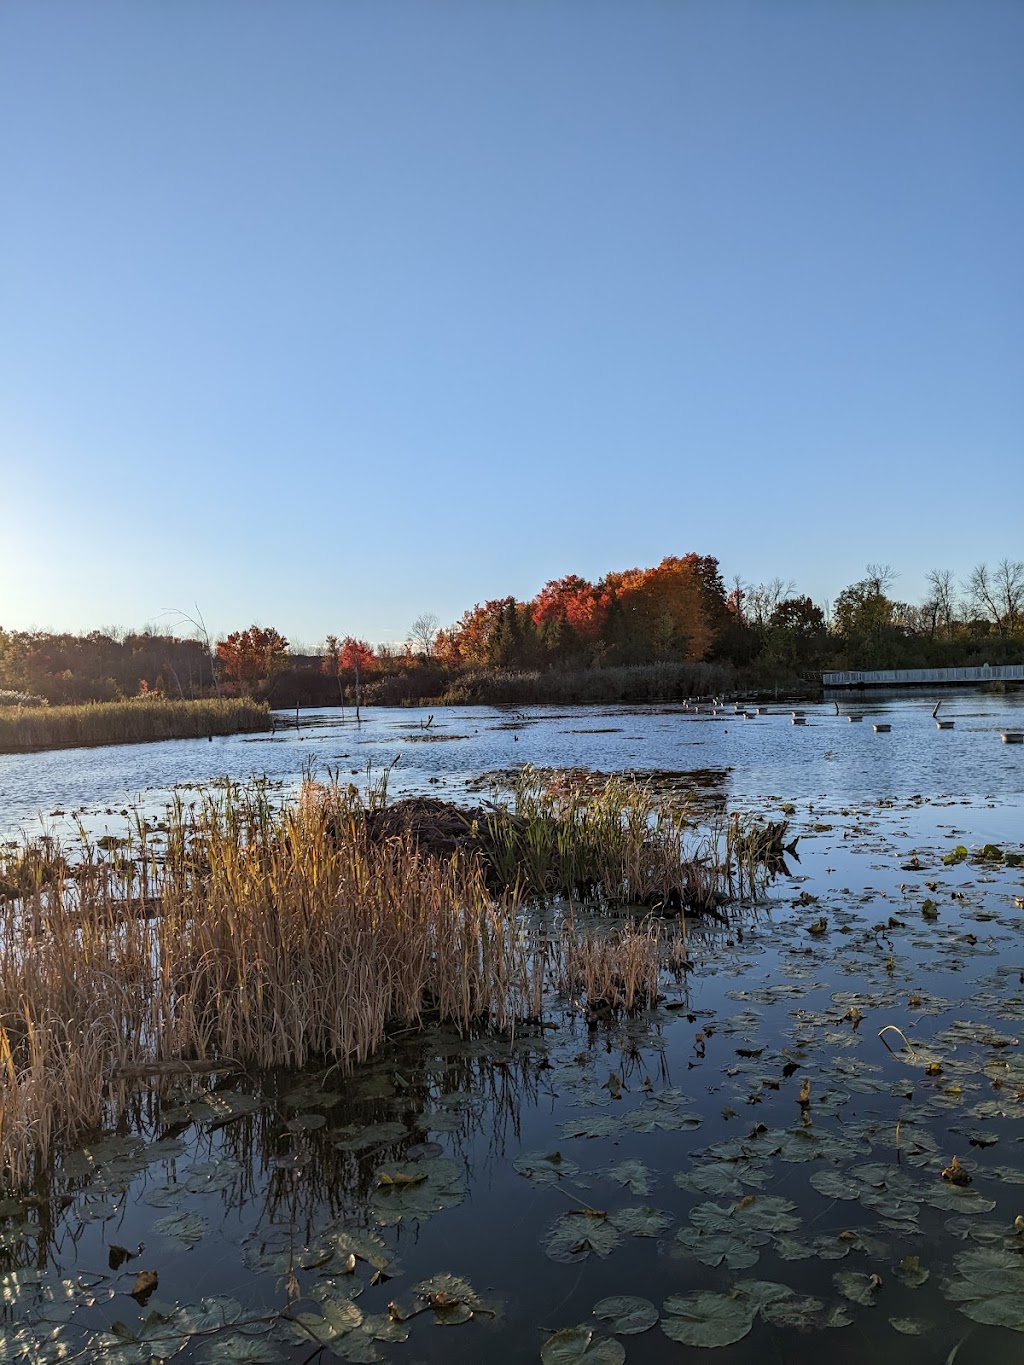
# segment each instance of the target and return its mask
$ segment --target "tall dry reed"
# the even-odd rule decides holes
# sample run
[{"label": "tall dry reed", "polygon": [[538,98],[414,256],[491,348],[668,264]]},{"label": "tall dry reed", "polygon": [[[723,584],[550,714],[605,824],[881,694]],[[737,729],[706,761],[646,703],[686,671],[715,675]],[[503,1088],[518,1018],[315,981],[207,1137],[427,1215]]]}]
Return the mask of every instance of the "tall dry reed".
[{"label": "tall dry reed", "polygon": [[158,697],[143,697],[122,701],[46,707],[0,706],[0,753],[186,738],[197,738],[270,729],[269,704],[248,699],[171,700]]},{"label": "tall dry reed", "polygon": [[282,812],[273,810],[263,787],[208,793],[192,809],[178,803],[172,811],[165,846],[140,828],[112,858],[88,844],[69,876],[38,882],[0,907],[0,1164],[20,1181],[63,1140],[101,1123],[109,1086],[120,1075],[173,1059],[232,1060],[259,1068],[331,1058],[345,1069],[372,1053],[390,1023],[413,1024],[429,1016],[467,1024],[485,1019],[500,1027],[529,1012],[531,992],[527,937],[516,917],[514,897],[492,897],[477,859],[428,857],[405,840],[370,841],[357,798],[342,788],[325,789]]},{"label": "tall dry reed", "polygon": [[17,1182],[30,1181],[59,1147],[115,1116],[127,1096],[127,1081],[182,1062],[268,1068],[328,1059],[344,1071],[374,1052],[391,1025],[412,1026],[429,1019],[502,1028],[540,1013],[547,983],[628,1009],[656,994],[660,928],[650,921],[610,937],[569,930],[552,938],[523,908],[524,895],[584,886],[609,898],[639,900],[691,879],[705,891],[723,884],[718,843],[706,845],[702,867],[680,824],[639,788],[611,781],[590,792],[541,785],[527,774],[517,794],[517,815],[495,822],[492,856],[505,859],[506,891],[496,893],[490,854],[471,844],[441,858],[419,847],[409,835],[375,838],[362,795],[343,783],[306,784],[297,800],[279,809],[263,784],[230,785],[175,804],[161,834],[139,819],[119,846],[82,840],[73,857],[49,840],[0,854],[0,1172]]}]

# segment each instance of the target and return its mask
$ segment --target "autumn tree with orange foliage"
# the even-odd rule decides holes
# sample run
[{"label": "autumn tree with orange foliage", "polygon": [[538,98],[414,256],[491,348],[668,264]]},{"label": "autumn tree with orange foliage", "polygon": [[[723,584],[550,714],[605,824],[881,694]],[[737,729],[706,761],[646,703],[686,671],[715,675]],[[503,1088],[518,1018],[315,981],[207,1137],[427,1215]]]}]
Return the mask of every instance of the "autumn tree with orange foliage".
[{"label": "autumn tree with orange foliage", "polygon": [[341,642],[340,659],[342,668],[363,673],[371,672],[377,665],[377,657],[372,645],[365,641],[348,636]]},{"label": "autumn tree with orange foliage", "polygon": [[283,662],[289,643],[276,629],[253,625],[243,631],[233,632],[217,644],[216,653],[226,676],[248,692],[253,692],[258,684],[266,679]]},{"label": "autumn tree with orange foliage", "polygon": [[705,660],[713,651],[717,637],[730,622],[725,590],[716,558],[691,553],[682,557],[668,556],[656,568],[607,575],[603,585],[613,596],[617,609],[611,614],[613,628],[609,642],[614,658],[625,663],[664,661],[697,662]]},{"label": "autumn tree with orange foliage", "polygon": [[449,666],[499,667],[522,662],[516,656],[516,635],[521,632],[523,614],[527,609],[512,596],[492,600],[468,610],[450,630],[438,632],[434,655],[438,661]]},{"label": "autumn tree with orange foliage", "polygon": [[548,582],[530,603],[519,603],[512,597],[491,600],[464,613],[454,627],[439,633],[434,657],[449,667],[533,667],[546,664],[590,666],[596,663],[698,662],[712,656],[716,643],[733,623],[717,559],[692,553],[682,557],[668,557],[654,568],[611,573],[595,584],[575,574]]},{"label": "autumn tree with orange foliage", "polygon": [[601,639],[612,598],[606,587],[594,585],[576,574],[548,582],[531,604],[531,619],[538,629],[541,641],[550,655],[579,654],[581,646],[592,646]]}]

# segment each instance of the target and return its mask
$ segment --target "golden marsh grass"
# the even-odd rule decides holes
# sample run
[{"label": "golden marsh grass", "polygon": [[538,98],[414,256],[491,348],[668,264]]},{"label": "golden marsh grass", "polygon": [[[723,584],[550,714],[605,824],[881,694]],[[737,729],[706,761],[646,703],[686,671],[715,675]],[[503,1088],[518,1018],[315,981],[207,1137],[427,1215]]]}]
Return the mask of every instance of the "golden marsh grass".
[{"label": "golden marsh grass", "polygon": [[122,701],[46,707],[0,706],[0,752],[17,752],[59,748],[153,741],[182,738],[199,738],[270,729],[269,704],[244,698],[189,701],[150,697]]},{"label": "golden marsh grass", "polygon": [[[190,806],[178,800],[159,834],[139,819],[124,840],[83,841],[72,858],[49,841],[12,849],[0,861],[0,1170],[15,1184],[32,1180],[60,1147],[122,1114],[140,1077],[158,1078],[177,1063],[260,1069],[329,1060],[344,1072],[372,1054],[390,1030],[435,1020],[505,1029],[540,1016],[549,985],[612,1009],[632,1009],[655,998],[665,943],[677,960],[686,947],[675,926],[647,918],[618,929],[582,930],[572,908],[553,937],[542,933],[524,901],[539,888],[555,892],[587,885],[608,900],[637,900],[698,875],[678,821],[661,816],[647,793],[612,782],[588,796],[574,791],[539,793],[526,779],[504,844],[498,814],[494,818],[495,857],[505,857],[506,890],[495,891],[495,869],[472,844],[439,858],[404,834],[375,840],[363,797],[350,785],[306,783],[295,801],[278,808],[260,783],[208,791]],[[705,889],[726,884],[717,844],[702,877]]]}]

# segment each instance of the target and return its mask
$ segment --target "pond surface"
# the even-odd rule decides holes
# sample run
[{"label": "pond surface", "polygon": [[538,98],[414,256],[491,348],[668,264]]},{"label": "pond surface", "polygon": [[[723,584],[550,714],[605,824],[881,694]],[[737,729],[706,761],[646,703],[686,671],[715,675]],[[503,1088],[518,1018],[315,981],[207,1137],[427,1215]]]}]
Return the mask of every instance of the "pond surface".
[{"label": "pond surface", "polygon": [[[450,711],[374,713],[360,730],[306,714],[301,731],[253,746],[241,740],[0,759],[3,783],[45,767],[18,819],[41,807],[101,806],[184,779],[261,771],[292,784],[306,755],[361,775],[402,755],[391,789],[457,795],[479,773],[527,760],[542,766],[727,770],[727,800],[777,818],[789,801],[801,859],[759,905],[740,908],[727,926],[690,925],[691,970],[666,977],[657,1009],[592,1029],[574,1000],[551,1000],[550,1027],[472,1039],[444,1030],[400,1037],[349,1079],[335,1073],[218,1078],[158,1104],[140,1097],[131,1124],[63,1162],[55,1190],[0,1203],[0,1360],[184,1360],[464,1362],[674,1362],[699,1356],[731,1365],[768,1361],[950,1361],[970,1365],[1020,1361],[1024,1338],[1024,1126],[1024,869],[1021,865],[1024,750],[999,744],[999,730],[1024,717],[1013,699],[969,696],[943,701],[956,729],[939,732],[922,700],[884,703],[891,734],[835,718],[833,707],[807,707],[807,726],[791,727],[789,713],[755,719],[692,717],[675,710]],[[130,1296],[141,1270],[158,1278],[144,1305]]]},{"label": "pond surface", "polygon": [[[70,812],[83,812],[96,829],[130,805],[162,806],[176,786],[263,775],[291,789],[306,771],[336,770],[360,784],[390,768],[388,790],[396,795],[433,793],[457,799],[479,774],[529,762],[539,767],[681,771],[704,770],[723,775],[722,792],[734,806],[778,794],[791,800],[822,799],[859,801],[919,793],[989,799],[999,804],[1024,792],[1024,747],[1001,744],[1000,732],[1024,729],[1024,691],[998,695],[966,691],[944,693],[939,717],[955,722],[953,730],[938,730],[932,716],[936,700],[904,693],[841,700],[839,717],[832,702],[801,706],[807,723],[793,726],[789,707],[768,707],[769,713],[747,720],[728,709],[698,715],[677,706],[650,708],[531,708],[365,709],[358,727],[351,711],[317,710],[277,715],[275,734],[0,755],[0,835],[21,829],[38,831],[40,815],[56,829]],[[892,724],[890,733],[875,733],[874,722]],[[850,711],[864,715],[860,723],[846,720]]]}]

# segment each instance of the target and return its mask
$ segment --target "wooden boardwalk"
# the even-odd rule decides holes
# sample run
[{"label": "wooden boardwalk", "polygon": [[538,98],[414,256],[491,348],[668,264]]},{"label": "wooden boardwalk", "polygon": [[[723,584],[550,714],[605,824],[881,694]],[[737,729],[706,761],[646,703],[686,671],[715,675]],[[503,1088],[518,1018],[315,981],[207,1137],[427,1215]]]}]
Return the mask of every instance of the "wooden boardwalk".
[{"label": "wooden boardwalk", "polygon": [[825,690],[874,687],[891,688],[922,686],[970,686],[993,682],[1012,682],[1024,684],[1024,664],[1012,665],[900,670],[822,672],[822,685]]}]

